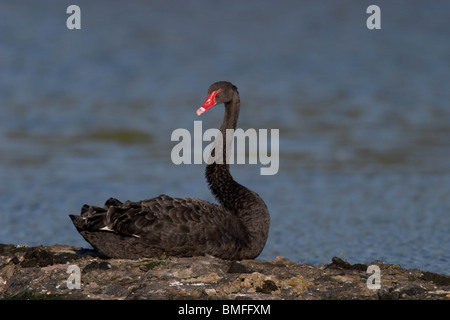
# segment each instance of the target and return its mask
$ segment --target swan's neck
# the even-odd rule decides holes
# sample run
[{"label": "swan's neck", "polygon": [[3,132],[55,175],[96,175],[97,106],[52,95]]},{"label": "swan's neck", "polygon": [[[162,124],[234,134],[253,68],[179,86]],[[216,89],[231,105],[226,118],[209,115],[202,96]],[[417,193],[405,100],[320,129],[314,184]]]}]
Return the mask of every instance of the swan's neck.
[{"label": "swan's neck", "polygon": [[[231,144],[233,137],[227,137],[227,129],[231,129],[235,130],[239,114],[240,104],[239,95],[236,93],[230,102],[225,103],[225,112],[223,121],[221,127],[220,126],[221,139],[215,138],[217,143],[212,147],[209,163],[206,168],[206,177],[212,193],[221,204],[227,208],[232,208],[236,207],[236,194],[248,189],[235,182],[231,175],[228,162],[231,151]],[[218,151],[219,157],[216,156]],[[211,160],[215,158],[215,162]]]},{"label": "swan's neck", "polygon": [[[211,191],[219,203],[229,212],[235,215],[241,222],[247,236],[247,246],[241,249],[244,256],[254,258],[258,256],[264,247],[268,234],[270,220],[268,210],[263,200],[256,193],[236,182],[231,175],[228,162],[220,163],[213,162],[206,166],[206,177]],[[220,128],[222,135],[222,145],[215,146],[211,152],[211,157],[215,157],[215,148],[222,148],[223,152],[223,159],[228,159],[228,155],[231,150],[231,143],[227,144],[226,133],[227,129],[235,129],[238,119],[240,104],[237,92],[231,102],[225,104],[225,113],[223,122]],[[231,137],[227,140],[232,141]]]}]

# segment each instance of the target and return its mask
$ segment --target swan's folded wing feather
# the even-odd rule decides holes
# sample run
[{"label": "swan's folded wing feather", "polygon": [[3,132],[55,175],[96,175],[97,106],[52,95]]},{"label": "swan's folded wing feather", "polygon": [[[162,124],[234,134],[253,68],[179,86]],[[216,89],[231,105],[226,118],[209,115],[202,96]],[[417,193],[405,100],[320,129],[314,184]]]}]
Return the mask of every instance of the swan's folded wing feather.
[{"label": "swan's folded wing feather", "polygon": [[118,201],[108,200],[103,208],[97,207],[82,208],[82,216],[84,220],[84,229],[91,231],[101,230],[114,232],[118,234],[139,237],[146,235],[152,234],[156,235],[162,232],[170,233],[174,232],[187,233],[192,232],[196,228],[201,229],[203,225],[209,225],[220,224],[222,220],[226,219],[227,214],[224,214],[223,207],[213,203],[194,198],[173,198],[165,195],[161,195],[157,197],[136,202],[132,202],[128,201],[124,203]]}]

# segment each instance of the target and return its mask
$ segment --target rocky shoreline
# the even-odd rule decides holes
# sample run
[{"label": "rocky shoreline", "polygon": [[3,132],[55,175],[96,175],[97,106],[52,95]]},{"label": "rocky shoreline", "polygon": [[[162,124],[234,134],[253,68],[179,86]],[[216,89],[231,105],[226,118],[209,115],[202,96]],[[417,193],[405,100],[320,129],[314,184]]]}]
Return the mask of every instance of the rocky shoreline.
[{"label": "rocky shoreline", "polygon": [[[450,300],[450,276],[414,269],[406,269],[400,266],[377,261],[369,264],[351,264],[335,256],[330,263],[318,265],[310,265],[294,262],[286,258],[278,257],[270,261],[254,260],[246,260],[239,262],[232,262],[210,257],[177,258],[173,257],[157,257],[150,259],[127,260],[119,259],[102,259],[95,251],[67,245],[39,246],[31,247],[9,244],[0,244],[0,299],[11,300],[45,300],[49,299],[80,300],[132,300],[136,299],[161,300],[237,300],[241,299],[256,300],[391,300]],[[375,274],[367,272],[369,265],[375,265],[379,271],[380,288],[369,288],[378,282],[372,281]]]}]

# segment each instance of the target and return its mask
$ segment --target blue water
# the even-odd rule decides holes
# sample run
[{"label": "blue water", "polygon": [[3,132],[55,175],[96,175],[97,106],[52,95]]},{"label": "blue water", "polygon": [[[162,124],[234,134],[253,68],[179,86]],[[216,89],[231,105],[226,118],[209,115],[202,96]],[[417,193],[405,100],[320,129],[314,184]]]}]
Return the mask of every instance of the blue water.
[{"label": "blue water", "polygon": [[[214,201],[204,181],[204,165],[173,165],[170,156],[174,143],[170,139],[172,131],[178,128],[192,129],[196,110],[204,100],[208,86],[216,80],[230,80],[239,87],[242,105],[238,127],[280,129],[280,168],[276,176],[259,175],[261,165],[232,165],[234,178],[259,193],[271,211],[271,227],[268,241],[260,259],[271,259],[280,254],[296,261],[315,264],[329,262],[334,255],[355,263],[367,263],[378,260],[450,275],[450,50],[450,1],[376,1],[381,9],[381,30],[367,30],[366,25],[368,1],[257,1],[157,1],[109,2],[77,1],[81,9],[81,30],[67,30],[66,25],[68,1],[1,1],[0,6],[0,243],[22,243],[30,245],[62,243],[88,247],[66,215],[79,212],[84,203],[100,205],[111,196],[124,200],[140,200],[164,193],[179,197],[189,196]],[[218,127],[224,114],[221,107],[202,114],[203,128]]]}]

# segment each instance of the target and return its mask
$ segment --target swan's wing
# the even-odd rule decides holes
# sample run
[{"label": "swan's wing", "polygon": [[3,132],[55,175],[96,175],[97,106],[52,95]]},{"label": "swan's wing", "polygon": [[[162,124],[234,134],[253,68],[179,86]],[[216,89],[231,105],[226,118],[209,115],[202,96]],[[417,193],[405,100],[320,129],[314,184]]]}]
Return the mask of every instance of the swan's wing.
[{"label": "swan's wing", "polygon": [[103,208],[84,205],[80,216],[70,216],[79,233],[95,248],[107,257],[140,257],[146,255],[152,256],[161,254],[189,256],[208,254],[226,259],[235,259],[239,254],[240,250],[248,245],[248,234],[242,224],[233,213],[226,211],[222,206],[202,200],[193,198],[174,198],[164,195],[137,202],[128,202],[122,203],[115,199],[108,200]]},{"label": "swan's wing", "polygon": [[225,216],[223,207],[213,203],[194,198],[173,198],[166,195],[161,195],[154,198],[135,202],[127,201],[124,203],[112,198],[105,202],[104,207],[100,207],[84,205],[80,216],[70,216],[78,230],[91,231],[108,231],[127,236],[142,237],[158,236],[163,231],[167,233],[177,232],[182,233],[191,233],[193,228],[200,229],[204,226],[209,225],[220,225]]}]

